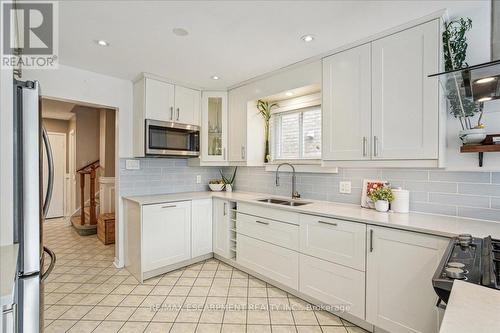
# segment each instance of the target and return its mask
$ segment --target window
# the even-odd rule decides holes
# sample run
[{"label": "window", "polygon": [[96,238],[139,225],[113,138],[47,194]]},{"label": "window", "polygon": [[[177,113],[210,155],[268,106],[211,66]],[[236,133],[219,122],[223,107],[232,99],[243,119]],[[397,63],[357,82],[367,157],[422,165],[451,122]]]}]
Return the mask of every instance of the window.
[{"label": "window", "polygon": [[277,112],[272,115],[271,120],[272,127],[271,140],[273,150],[272,155],[276,160],[283,159],[289,160],[302,159],[321,159],[321,107],[319,106],[310,107],[284,112]]}]

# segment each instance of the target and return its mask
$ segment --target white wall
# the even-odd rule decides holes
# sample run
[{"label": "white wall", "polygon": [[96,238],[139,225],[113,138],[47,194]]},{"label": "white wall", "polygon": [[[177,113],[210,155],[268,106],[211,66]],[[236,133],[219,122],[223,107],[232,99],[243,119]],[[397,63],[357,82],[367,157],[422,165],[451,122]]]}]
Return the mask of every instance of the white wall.
[{"label": "white wall", "polygon": [[13,240],[13,199],[13,179],[12,175],[13,169],[12,159],[6,156],[12,156],[13,134],[13,111],[13,79],[11,70],[3,69],[0,72],[0,156],[3,156],[0,160],[0,246],[12,244]]},{"label": "white wall", "polygon": [[[60,65],[58,70],[25,70],[23,74],[23,80],[36,80],[40,81],[42,96],[76,102],[80,104],[91,104],[88,106],[101,106],[117,110],[117,123],[118,147],[114,150],[119,152],[118,157],[132,157],[132,111],[133,105],[132,82],[64,65]],[[116,219],[117,239],[115,253],[116,258],[115,262],[118,266],[123,266],[123,215],[121,198],[117,198],[116,207],[118,207]],[[119,165],[118,161],[115,165],[116,185],[116,193],[119,193]]]}]

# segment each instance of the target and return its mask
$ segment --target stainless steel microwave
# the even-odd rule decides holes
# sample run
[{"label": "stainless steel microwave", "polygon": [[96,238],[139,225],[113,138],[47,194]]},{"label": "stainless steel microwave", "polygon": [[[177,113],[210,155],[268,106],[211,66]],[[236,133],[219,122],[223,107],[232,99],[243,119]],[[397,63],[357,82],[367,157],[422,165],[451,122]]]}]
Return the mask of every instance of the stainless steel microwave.
[{"label": "stainless steel microwave", "polygon": [[199,156],[200,138],[200,126],[183,124],[165,121],[161,121],[146,119],[145,126],[145,154],[151,156],[167,156],[188,157]]}]

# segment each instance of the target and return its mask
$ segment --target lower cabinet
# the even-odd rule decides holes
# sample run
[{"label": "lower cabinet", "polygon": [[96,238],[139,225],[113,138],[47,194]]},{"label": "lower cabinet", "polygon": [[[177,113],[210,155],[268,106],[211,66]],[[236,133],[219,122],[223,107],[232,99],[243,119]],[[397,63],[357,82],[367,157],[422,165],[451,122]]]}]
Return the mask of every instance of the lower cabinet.
[{"label": "lower cabinet", "polygon": [[300,254],[300,280],[299,291],[320,301],[325,305],[332,307],[332,310],[338,308],[360,318],[365,318],[365,273],[354,269],[326,261],[306,255]]},{"label": "lower cabinet", "polygon": [[156,269],[189,259],[191,258],[191,201],[181,201],[162,204],[148,205],[143,207],[142,217],[143,221],[142,228],[142,267],[143,271],[148,271]]},{"label": "lower cabinet", "polygon": [[213,252],[225,258],[231,258],[230,247],[230,217],[231,215],[229,211],[230,209],[229,201],[213,198],[213,229],[212,233],[213,241]]},{"label": "lower cabinet", "polygon": [[369,226],[367,237],[368,248],[367,253],[366,288],[366,321],[389,332],[416,332],[429,333],[438,332],[438,312],[436,306],[437,297],[432,286],[431,279],[440,261],[449,240],[444,238],[388,228]]},{"label": "lower cabinet", "polygon": [[192,203],[191,226],[192,226],[191,238],[191,253],[193,258],[203,255],[208,254],[212,252],[212,199],[193,200]]},{"label": "lower cabinet", "polygon": [[291,288],[298,290],[299,271],[299,256],[298,252],[294,251],[278,246],[246,236],[242,234],[238,234],[237,245],[237,262],[241,265]]}]

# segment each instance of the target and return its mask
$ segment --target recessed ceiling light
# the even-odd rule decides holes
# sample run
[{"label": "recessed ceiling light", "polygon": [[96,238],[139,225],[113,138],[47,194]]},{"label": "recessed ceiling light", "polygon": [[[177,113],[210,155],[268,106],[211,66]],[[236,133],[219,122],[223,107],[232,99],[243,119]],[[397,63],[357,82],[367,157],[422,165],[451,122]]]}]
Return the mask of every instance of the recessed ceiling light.
[{"label": "recessed ceiling light", "polygon": [[285,95],[289,97],[294,95],[294,93],[290,91],[286,92]]},{"label": "recessed ceiling light", "polygon": [[494,81],[497,78],[493,77],[485,77],[487,78],[482,78],[475,81],[475,83],[480,84],[482,84]]},{"label": "recessed ceiling light", "polygon": [[479,102],[483,102],[492,100],[492,97],[484,97],[477,100]]},{"label": "recessed ceiling light", "polygon": [[183,37],[188,35],[189,33],[188,31],[182,28],[174,28],[172,31],[175,35]]},{"label": "recessed ceiling light", "polygon": [[100,46],[106,47],[109,46],[109,42],[108,42],[104,40],[96,40],[95,42]]},{"label": "recessed ceiling light", "polygon": [[301,40],[307,43],[308,42],[310,42],[314,40],[316,38],[312,35],[305,35],[301,37]]},{"label": "recessed ceiling light", "polygon": [[221,78],[218,76],[214,75],[210,77],[212,78],[211,79],[215,80],[219,80]]}]

